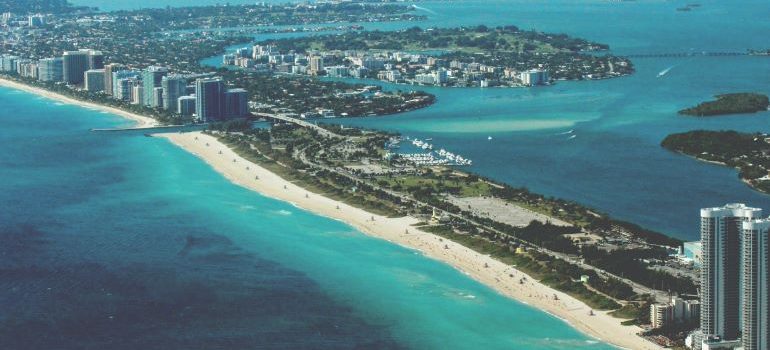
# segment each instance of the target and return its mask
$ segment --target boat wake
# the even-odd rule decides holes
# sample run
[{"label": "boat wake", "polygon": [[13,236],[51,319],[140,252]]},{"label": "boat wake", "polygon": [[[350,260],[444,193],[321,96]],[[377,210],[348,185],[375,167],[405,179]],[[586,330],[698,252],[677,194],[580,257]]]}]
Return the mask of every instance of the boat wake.
[{"label": "boat wake", "polygon": [[570,140],[574,139],[578,136],[576,135],[572,135],[567,139]]},{"label": "boat wake", "polygon": [[667,68],[658,73],[657,78],[661,78],[668,74],[675,66],[671,66]]},{"label": "boat wake", "polygon": [[572,134],[574,133],[574,129],[571,129],[571,130],[564,132],[555,134],[558,135],[567,135]]},{"label": "boat wake", "polygon": [[427,8],[415,5],[413,5],[411,6],[415,9],[424,11],[434,15],[436,15],[439,14],[434,11]]}]

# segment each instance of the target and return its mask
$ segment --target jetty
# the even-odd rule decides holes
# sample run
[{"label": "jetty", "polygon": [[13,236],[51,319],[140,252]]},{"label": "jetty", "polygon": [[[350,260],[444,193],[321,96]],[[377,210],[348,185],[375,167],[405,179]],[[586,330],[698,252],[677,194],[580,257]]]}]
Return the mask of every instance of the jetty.
[{"label": "jetty", "polygon": [[181,131],[196,131],[204,128],[209,124],[190,124],[186,125],[173,125],[151,126],[134,127],[114,128],[93,128],[88,131],[95,132],[118,132],[141,131],[147,133],[158,133],[174,131],[176,130]]}]

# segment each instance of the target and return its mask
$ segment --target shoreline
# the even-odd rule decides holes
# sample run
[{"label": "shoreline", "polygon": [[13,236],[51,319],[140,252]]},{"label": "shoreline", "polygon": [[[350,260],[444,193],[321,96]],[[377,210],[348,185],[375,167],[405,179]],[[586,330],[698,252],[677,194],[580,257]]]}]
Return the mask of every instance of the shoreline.
[{"label": "shoreline", "polygon": [[[235,184],[268,197],[289,203],[301,209],[348,224],[365,234],[420,252],[424,256],[448,264],[460,272],[510,298],[556,317],[583,333],[598,340],[621,348],[649,350],[662,348],[651,342],[636,335],[642,329],[636,326],[622,326],[621,319],[610,316],[607,311],[594,311],[594,316],[589,316],[590,307],[570,296],[545,285],[524,273],[491,257],[434,234],[422,231],[412,225],[418,223],[418,219],[412,217],[390,218],[370,213],[362,209],[308,191],[241,157],[214,137],[200,132],[154,134],[167,140],[204,161],[216,171]],[[521,277],[526,277],[526,283],[519,284]],[[559,300],[552,299],[555,294]]]},{"label": "shoreline", "polygon": [[[424,256],[449,265],[466,275],[505,296],[558,318],[582,333],[608,344],[627,349],[652,350],[663,348],[636,335],[642,329],[636,326],[622,326],[621,319],[610,316],[608,311],[594,311],[594,316],[589,316],[590,307],[565,293],[552,289],[524,273],[495,259],[437,235],[419,230],[412,225],[418,223],[418,219],[412,217],[392,218],[372,214],[364,210],[308,191],[241,157],[214,137],[197,132],[183,133],[155,134],[201,159],[231,182],[265,196],[285,202],[318,215],[341,221],[370,236],[418,251]],[[136,122],[138,126],[154,126],[159,124],[153,119],[118,109],[68,97],[47,90],[0,78],[0,86],[20,90],[65,103],[111,113]],[[526,282],[521,284],[517,281],[526,276]],[[552,298],[558,295],[558,301]]]},{"label": "shoreline", "polygon": [[3,78],[0,78],[0,86],[23,91],[34,94],[39,96],[71,105],[75,105],[89,109],[95,109],[104,112],[117,115],[126,119],[136,122],[136,127],[151,127],[160,125],[157,121],[151,118],[129,112],[113,107],[106,106],[86,101],[79,100],[40,88],[28,85]]},{"label": "shoreline", "polygon": [[729,166],[728,164],[724,162],[708,160],[700,158],[696,156],[692,155],[679,151],[673,150],[669,150],[681,155],[695,160],[701,162],[708,164],[731,168],[736,170],[737,174],[739,180],[752,190],[761,194],[770,195],[768,192],[761,190],[753,185],[749,179],[744,178],[739,175],[742,169],[738,166],[734,167]]}]

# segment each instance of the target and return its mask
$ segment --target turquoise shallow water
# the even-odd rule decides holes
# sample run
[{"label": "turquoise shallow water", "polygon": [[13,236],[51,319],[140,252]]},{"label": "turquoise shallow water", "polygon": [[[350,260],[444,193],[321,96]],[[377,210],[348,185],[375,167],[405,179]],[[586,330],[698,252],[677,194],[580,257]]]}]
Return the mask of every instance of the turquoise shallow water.
[{"label": "turquoise shallow water", "polygon": [[[336,121],[340,123],[397,131],[410,136],[433,139],[435,144],[474,159],[471,170],[515,186],[524,186],[543,194],[573,200],[620,218],[687,240],[698,239],[698,209],[730,202],[744,202],[770,209],[770,197],[757,193],[740,182],[734,170],[698,162],[663,150],[658,144],[667,134],[695,129],[732,129],[744,131],[767,131],[768,113],[700,119],[677,116],[676,111],[711,98],[715,94],[741,91],[770,92],[770,59],[766,57],[698,57],[682,58],[634,58],[637,74],[619,79],[584,82],[561,82],[554,86],[529,89],[448,89],[419,87],[437,95],[438,103],[430,108],[395,116]],[[609,44],[616,54],[687,53],[700,52],[744,52],[748,49],[770,49],[769,24],[770,2],[750,0],[726,2],[701,0],[702,7],[686,13],[675,10],[690,1],[645,1],[623,2],[598,0],[574,1],[493,0],[489,1],[425,2],[418,4],[429,18],[422,26],[495,25],[510,24],[552,32],[562,32]],[[374,29],[396,29],[416,23],[366,24]],[[415,89],[409,86],[385,84],[389,89]],[[561,134],[574,129],[574,138]],[[217,58],[204,63],[217,63]]]},{"label": "turquoise shallow water", "polygon": [[87,132],[89,128],[123,125],[127,122],[111,115],[54,102],[17,91],[0,88],[0,103],[5,127],[0,132],[4,150],[0,156],[0,250],[0,342],[4,349],[290,349],[481,349],[536,349],[609,348],[579,333],[556,318],[503,297],[453,269],[404,248],[363,235],[343,223],[311,214],[233,185],[201,161],[164,140],[133,134],[116,135]]}]

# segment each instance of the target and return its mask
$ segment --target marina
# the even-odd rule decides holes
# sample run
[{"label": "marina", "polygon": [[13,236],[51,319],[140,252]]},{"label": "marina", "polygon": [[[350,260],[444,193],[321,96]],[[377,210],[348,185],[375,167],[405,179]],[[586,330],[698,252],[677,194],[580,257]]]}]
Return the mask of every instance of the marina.
[{"label": "marina", "polygon": [[[400,158],[408,160],[418,166],[437,166],[441,165],[458,166],[469,166],[473,164],[473,161],[461,155],[446,150],[442,148],[434,150],[436,146],[426,141],[433,139],[428,137],[424,140],[415,138],[411,140],[408,136],[406,139],[418,152],[408,153],[396,153]],[[387,148],[393,148],[398,145],[400,141],[391,141]],[[419,152],[421,150],[425,152]]]}]

